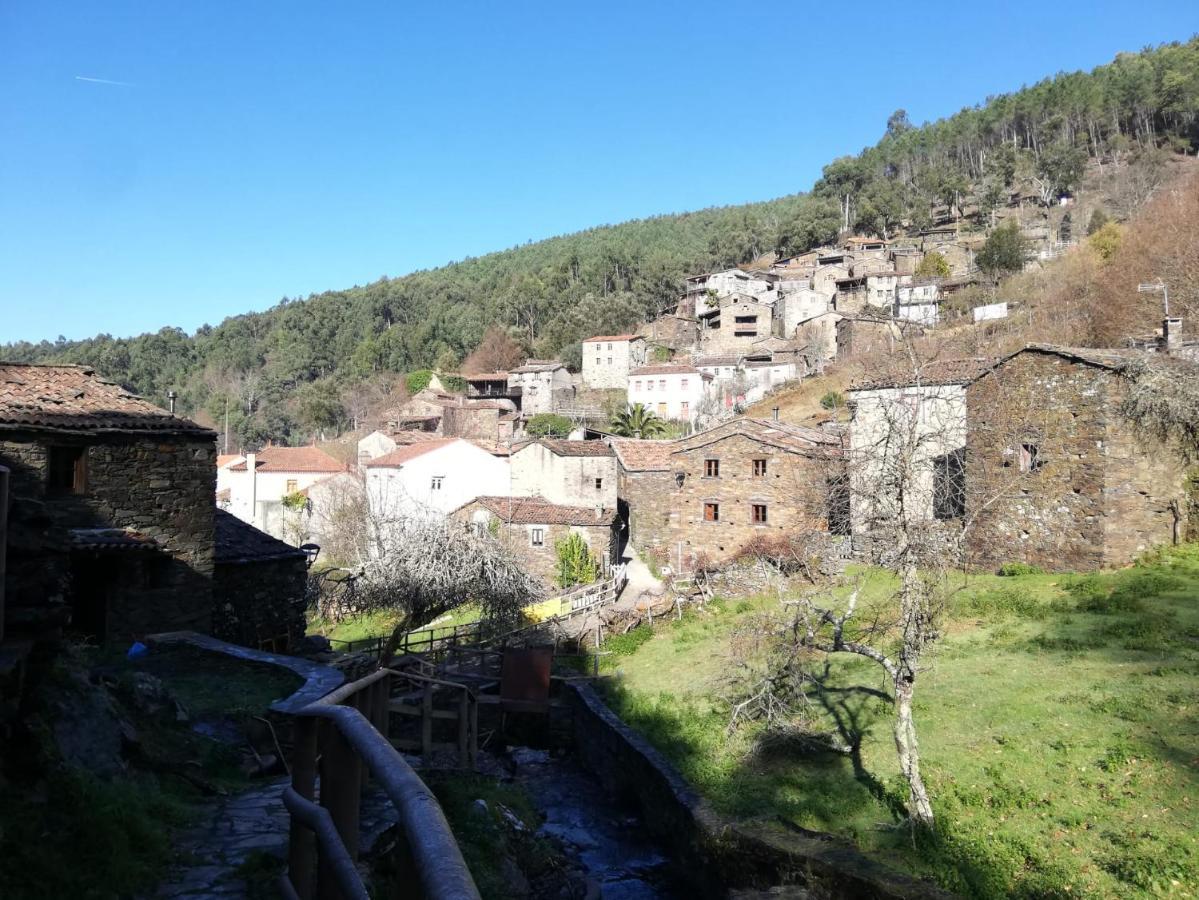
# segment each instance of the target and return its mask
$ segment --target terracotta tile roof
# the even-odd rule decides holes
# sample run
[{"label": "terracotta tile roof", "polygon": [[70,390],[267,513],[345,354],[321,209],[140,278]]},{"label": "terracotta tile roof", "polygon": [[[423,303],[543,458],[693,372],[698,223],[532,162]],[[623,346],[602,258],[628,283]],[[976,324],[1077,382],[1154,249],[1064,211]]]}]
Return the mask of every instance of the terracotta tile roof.
[{"label": "terracotta tile roof", "polygon": [[670,455],[675,448],[676,442],[672,440],[640,440],[629,438],[608,438],[609,442],[620,463],[625,470],[634,472],[665,471],[670,469]]},{"label": "terracotta tile roof", "polygon": [[405,430],[391,432],[388,436],[399,445],[405,445],[431,441],[445,440],[443,436],[434,432]]},{"label": "terracotta tile roof", "polygon": [[175,433],[211,437],[215,433],[189,420],[174,415],[112,382],[102,380],[91,367],[72,365],[35,365],[0,362],[0,428],[98,432]]},{"label": "terracotta tile roof", "polygon": [[217,502],[227,502],[231,501],[231,488],[225,488],[216,492],[216,498]]},{"label": "terracotta tile roof", "polygon": [[930,361],[919,368],[919,377],[909,369],[898,367],[894,371],[877,373],[854,382],[850,387],[850,391],[878,390],[922,385],[933,386],[962,385],[972,382],[995,364],[997,359],[990,357],[972,357]]},{"label": "terracotta tile roof", "polygon": [[218,454],[217,459],[217,468],[221,468],[243,458],[241,454]]},{"label": "terracotta tile roof", "polygon": [[679,374],[681,375],[694,374],[701,374],[693,366],[674,364],[664,364],[660,365],[651,365],[638,368],[629,373],[634,376]]},{"label": "terracotta tile roof", "polygon": [[488,452],[495,456],[504,457],[510,456],[511,452],[511,448],[505,445],[494,442],[478,439],[471,439],[468,442],[473,444]]},{"label": "terracotta tile roof", "polygon": [[364,463],[365,467],[399,467],[408,462],[427,453],[458,441],[458,438],[439,437],[434,440],[412,442],[396,449],[382,456]]},{"label": "terracotta tile roof", "polygon": [[790,452],[809,454],[815,451],[827,452],[840,446],[840,438],[814,428],[764,419],[741,417],[676,442],[675,453],[698,448],[735,435],[742,435],[758,442]]},{"label": "terracotta tile roof", "polygon": [[245,522],[228,512],[217,508],[215,512],[215,533],[214,562],[218,565],[242,564],[285,559],[306,559],[304,552],[281,541]]},{"label": "terracotta tile roof", "polygon": [[[324,472],[339,472],[345,470],[345,465],[324,451],[314,446],[293,447],[269,446],[259,451],[256,455],[255,467],[258,472],[268,473],[273,472],[319,473]],[[247,459],[229,466],[229,471],[247,471]]]},{"label": "terracotta tile roof", "polygon": [[605,442],[598,440],[569,440],[542,438],[537,442],[559,456],[570,457],[610,457],[614,454],[612,450]]},{"label": "terracotta tile roof", "polygon": [[553,504],[541,497],[515,497],[481,496],[470,503],[477,503],[490,511],[504,522],[510,524],[577,525],[611,526],[616,522],[617,514],[615,509],[601,509],[598,516],[595,507],[578,507]]},{"label": "terracotta tile roof", "polygon": [[623,334],[621,335],[604,335],[591,337],[583,340],[582,343],[597,342],[606,342],[629,341],[640,338],[640,335],[632,334]]}]

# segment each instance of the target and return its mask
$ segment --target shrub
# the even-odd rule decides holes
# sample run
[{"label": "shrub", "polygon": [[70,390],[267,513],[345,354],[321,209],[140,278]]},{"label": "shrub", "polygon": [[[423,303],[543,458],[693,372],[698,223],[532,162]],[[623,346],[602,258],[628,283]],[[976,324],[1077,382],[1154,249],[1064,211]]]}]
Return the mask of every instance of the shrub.
[{"label": "shrub", "polygon": [[557,559],[556,581],[559,588],[567,588],[577,585],[591,584],[598,578],[600,569],[599,563],[580,534],[573,533],[555,544]]},{"label": "shrub", "polygon": [[409,373],[405,378],[405,385],[409,394],[415,394],[427,388],[432,380],[433,374],[431,370],[419,370]]},{"label": "shrub", "polygon": [[545,437],[564,438],[568,437],[572,429],[572,424],[571,420],[563,416],[551,413],[543,413],[532,416],[526,427],[527,433],[534,437]]},{"label": "shrub", "polygon": [[964,603],[965,610],[982,618],[996,620],[1014,617],[1036,620],[1042,620],[1047,616],[1048,608],[1027,591],[1019,588],[1005,588],[969,596]]},{"label": "shrub", "polygon": [[624,634],[614,635],[610,637],[604,642],[603,649],[613,656],[630,656],[643,644],[652,639],[654,632],[650,627],[640,626]]},{"label": "shrub", "polygon": [[827,410],[833,410],[845,407],[845,398],[842,393],[834,390],[830,390],[821,397],[820,403],[821,407]]},{"label": "shrub", "polygon": [[1041,575],[1046,573],[1043,568],[1037,566],[1019,562],[1014,562],[1010,563],[1006,563],[999,567],[997,574],[1002,577],[1007,577],[1029,575]]}]

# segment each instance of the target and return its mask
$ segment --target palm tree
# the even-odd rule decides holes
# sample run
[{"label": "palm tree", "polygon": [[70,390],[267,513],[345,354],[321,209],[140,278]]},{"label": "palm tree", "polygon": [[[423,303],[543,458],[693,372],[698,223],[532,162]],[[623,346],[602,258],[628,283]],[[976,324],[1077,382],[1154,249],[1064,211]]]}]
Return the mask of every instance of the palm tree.
[{"label": "palm tree", "polygon": [[614,415],[611,421],[610,430],[613,435],[649,439],[661,434],[666,428],[664,421],[641,403],[637,403]]}]

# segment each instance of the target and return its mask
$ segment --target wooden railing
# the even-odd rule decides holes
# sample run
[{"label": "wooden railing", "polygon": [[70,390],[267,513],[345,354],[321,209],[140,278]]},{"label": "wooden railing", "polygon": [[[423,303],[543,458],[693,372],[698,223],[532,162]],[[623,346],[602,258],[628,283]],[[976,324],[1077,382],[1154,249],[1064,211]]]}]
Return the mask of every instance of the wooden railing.
[{"label": "wooden railing", "polygon": [[[440,749],[457,750],[460,765],[463,769],[474,770],[478,743],[478,700],[475,692],[465,684],[407,671],[393,673],[388,707],[390,713],[411,717],[419,717],[419,737],[415,739],[388,736],[391,744],[401,750],[419,750],[426,764],[431,763],[432,751]],[[437,721],[450,721],[455,723],[456,739],[454,743],[434,743],[434,726]],[[437,701],[444,699],[447,694],[450,698],[450,704],[439,706]]]},{"label": "wooden railing", "polygon": [[[398,855],[409,870],[401,874],[401,882],[411,887],[405,896],[430,900],[477,900],[480,896],[436,798],[387,739],[392,679],[404,676],[387,669],[381,669],[328,695],[296,713],[295,743],[291,763],[292,781],[282,797],[290,816],[288,868],[280,883],[284,896],[296,900],[325,900],[329,898],[364,900],[369,897],[357,867],[361,789],[370,776],[376,778],[399,813],[399,833],[403,846]],[[318,768],[320,776],[319,803],[315,800]]]}]

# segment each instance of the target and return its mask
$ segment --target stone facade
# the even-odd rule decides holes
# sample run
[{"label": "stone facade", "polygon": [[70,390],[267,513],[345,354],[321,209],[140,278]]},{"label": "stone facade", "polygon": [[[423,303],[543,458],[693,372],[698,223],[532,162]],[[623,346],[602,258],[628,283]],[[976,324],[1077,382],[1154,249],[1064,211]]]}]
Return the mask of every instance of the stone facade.
[{"label": "stone facade", "polygon": [[606,444],[596,441],[576,441],[543,439],[525,444],[512,452],[510,459],[510,494],[515,497],[543,497],[551,503],[569,506],[615,508],[617,498],[617,466],[615,456]]},{"label": "stone facade", "polygon": [[698,316],[701,323],[700,340],[702,352],[706,354],[721,354],[747,352],[751,350],[754,343],[773,334],[773,310],[771,305],[735,295],[730,298],[722,298],[718,308],[701,311]]},{"label": "stone facade", "polygon": [[[5,430],[0,438],[0,463],[12,469],[12,505],[8,597],[9,609],[26,608],[10,618],[35,622],[73,617],[76,627],[103,639],[123,640],[150,632],[183,629],[207,631],[211,623],[216,436],[197,428],[194,434],[93,434]],[[78,493],[52,491],[50,483],[51,456],[65,452],[77,455],[86,478]],[[135,533],[140,539],[125,538],[116,531]]]},{"label": "stone facade", "polygon": [[609,442],[617,456],[618,466],[618,508],[629,527],[628,539],[637,550],[665,563],[670,538],[672,496],[677,487],[671,467],[670,455],[676,445],[676,441],[610,438]]},{"label": "stone facade", "polygon": [[967,477],[969,513],[976,516],[968,547],[973,564],[990,568],[1011,561],[1021,561],[1055,570],[1085,570],[1124,565],[1154,546],[1172,542],[1177,525],[1172,503],[1184,501],[1185,460],[1171,448],[1135,428],[1117,412],[1123,387],[1118,371],[1120,355],[1109,351],[1076,351],[1029,347],[1005,360],[967,388]]},{"label": "stone facade", "polygon": [[584,386],[593,389],[624,389],[630,371],[646,364],[647,346],[644,338],[637,335],[624,334],[589,338],[582,342],[582,364],[581,379]]},{"label": "stone facade", "polygon": [[753,540],[828,529],[828,485],[839,473],[839,441],[813,429],[754,419],[738,419],[680,441],[670,457],[671,472],[684,475],[681,488],[671,475],[668,563],[680,572],[690,570],[701,556],[715,562],[729,559]]}]

